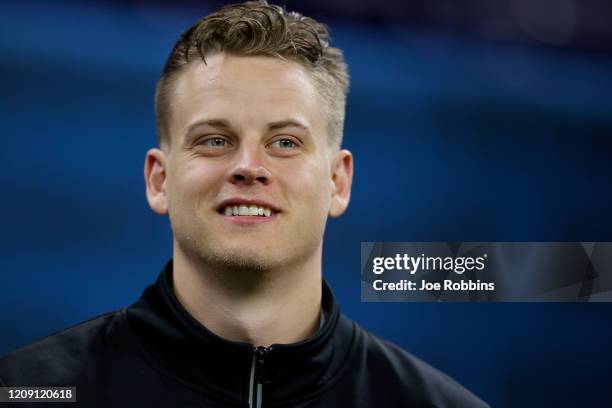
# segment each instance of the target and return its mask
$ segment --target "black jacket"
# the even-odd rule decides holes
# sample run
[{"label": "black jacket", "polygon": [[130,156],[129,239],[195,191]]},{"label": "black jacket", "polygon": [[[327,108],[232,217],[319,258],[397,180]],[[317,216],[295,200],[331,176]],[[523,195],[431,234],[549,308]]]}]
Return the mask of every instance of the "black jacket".
[{"label": "black jacket", "polygon": [[[325,316],[325,322],[312,337],[299,343],[273,345],[270,349],[256,348],[249,344],[228,341],[210,332],[187,313],[173,293],[172,265],[171,261],[153,285],[148,287],[139,301],[126,308],[100,316],[53,335],[0,359],[0,386],[76,386],[77,403],[53,403],[49,406],[86,407],[238,407],[305,407],[488,407],[482,401],[447,376],[397,347],[376,337],[342,315],[328,286],[323,282],[322,310]],[[29,403],[18,403],[15,407],[27,407]],[[35,408],[48,404],[32,403]]]}]

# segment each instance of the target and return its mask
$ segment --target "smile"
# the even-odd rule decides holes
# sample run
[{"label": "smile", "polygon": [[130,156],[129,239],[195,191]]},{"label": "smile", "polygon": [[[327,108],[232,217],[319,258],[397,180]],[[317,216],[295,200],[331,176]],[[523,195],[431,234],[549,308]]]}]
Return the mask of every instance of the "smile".
[{"label": "smile", "polygon": [[266,206],[254,205],[229,205],[220,210],[223,215],[228,216],[250,216],[269,217],[275,214],[274,210]]}]

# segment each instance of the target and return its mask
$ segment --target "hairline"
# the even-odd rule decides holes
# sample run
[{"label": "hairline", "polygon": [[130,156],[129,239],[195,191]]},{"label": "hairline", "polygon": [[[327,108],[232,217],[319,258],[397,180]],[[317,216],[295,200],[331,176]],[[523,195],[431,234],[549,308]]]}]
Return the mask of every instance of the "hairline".
[{"label": "hairline", "polygon": [[[328,141],[327,145],[339,151],[343,137],[343,125],[345,117],[344,106],[346,102],[345,95],[343,95],[340,112],[334,112],[333,103],[330,97],[326,96],[323,89],[325,85],[323,76],[333,77],[324,71],[318,71],[307,64],[296,58],[287,58],[281,55],[251,54],[243,54],[222,50],[216,50],[208,53],[200,58],[196,58],[177,68],[172,72],[162,75],[156,84],[155,99],[155,109],[159,144],[162,150],[169,150],[172,143],[172,138],[169,127],[173,113],[171,98],[176,96],[177,83],[188,68],[200,62],[207,65],[207,58],[217,54],[225,54],[229,56],[246,58],[251,57],[262,57],[297,63],[302,67],[312,81],[317,94],[324,106],[323,113],[326,123],[325,130]],[[164,115],[158,115],[160,102],[164,102]],[[335,119],[339,120],[339,129],[333,134],[335,129],[333,123]],[[165,116],[160,124],[160,116]],[[336,119],[336,115],[341,116]]]}]

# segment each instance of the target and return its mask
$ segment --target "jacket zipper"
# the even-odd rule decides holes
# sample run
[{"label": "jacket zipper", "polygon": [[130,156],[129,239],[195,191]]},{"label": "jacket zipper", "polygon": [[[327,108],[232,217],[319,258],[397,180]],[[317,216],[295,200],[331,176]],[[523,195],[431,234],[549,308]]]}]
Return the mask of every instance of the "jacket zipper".
[{"label": "jacket zipper", "polygon": [[271,347],[258,346],[253,348],[253,357],[251,366],[249,388],[249,408],[261,408],[262,402],[262,392],[263,384],[268,383],[269,379],[267,375],[265,364],[267,356],[273,348]]}]

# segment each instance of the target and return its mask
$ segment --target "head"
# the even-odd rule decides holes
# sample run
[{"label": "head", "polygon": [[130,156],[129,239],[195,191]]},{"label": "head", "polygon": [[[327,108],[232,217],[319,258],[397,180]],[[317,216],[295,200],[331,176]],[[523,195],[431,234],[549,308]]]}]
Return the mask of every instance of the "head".
[{"label": "head", "polygon": [[149,204],[158,214],[169,214],[175,240],[175,251],[194,261],[221,267],[263,270],[285,268],[305,262],[320,261],[322,241],[327,217],[342,215],[349,202],[353,168],[351,152],[340,150],[348,77],[340,50],[330,47],[328,32],[324,26],[311,19],[262,2],[251,2],[227,7],[203,18],[181,35],[165,66],[156,91],[156,113],[160,148],[148,151],[145,162],[145,178]]}]

